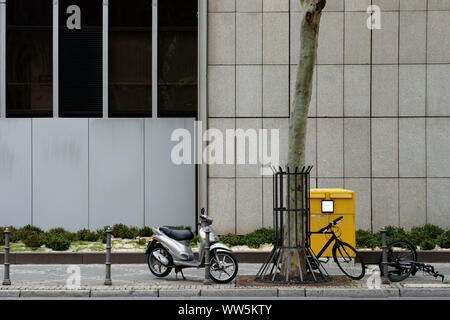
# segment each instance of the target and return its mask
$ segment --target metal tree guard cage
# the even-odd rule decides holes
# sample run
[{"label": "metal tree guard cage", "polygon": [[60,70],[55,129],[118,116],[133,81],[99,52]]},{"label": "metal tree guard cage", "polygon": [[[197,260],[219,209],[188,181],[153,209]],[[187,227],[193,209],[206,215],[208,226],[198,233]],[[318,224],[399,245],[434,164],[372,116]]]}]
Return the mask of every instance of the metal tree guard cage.
[{"label": "metal tree guard cage", "polygon": [[[284,172],[280,166],[278,171],[274,170],[273,181],[273,199],[274,247],[266,261],[260,269],[256,276],[255,281],[275,283],[303,283],[326,282],[331,280],[328,274],[317,259],[310,247],[309,230],[310,232],[310,201],[309,197],[310,181],[310,173],[313,166],[308,166],[299,171],[297,167],[292,173],[288,166]],[[291,259],[295,259],[297,264],[295,272],[290,269]],[[304,235],[300,240],[298,236],[300,227]]]}]

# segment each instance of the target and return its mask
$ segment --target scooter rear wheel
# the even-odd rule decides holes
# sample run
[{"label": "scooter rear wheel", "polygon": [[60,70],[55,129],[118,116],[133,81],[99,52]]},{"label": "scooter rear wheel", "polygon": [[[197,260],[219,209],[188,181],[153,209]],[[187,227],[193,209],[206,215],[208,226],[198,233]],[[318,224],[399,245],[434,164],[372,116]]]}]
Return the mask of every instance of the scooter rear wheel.
[{"label": "scooter rear wheel", "polygon": [[[172,269],[171,264],[172,266],[172,258],[170,254],[162,245],[158,244],[149,252],[148,257],[148,264],[149,268],[153,275],[157,277],[165,277],[170,273]],[[162,254],[169,262],[168,266],[166,266],[156,259],[156,258],[153,253],[156,252]]]}]

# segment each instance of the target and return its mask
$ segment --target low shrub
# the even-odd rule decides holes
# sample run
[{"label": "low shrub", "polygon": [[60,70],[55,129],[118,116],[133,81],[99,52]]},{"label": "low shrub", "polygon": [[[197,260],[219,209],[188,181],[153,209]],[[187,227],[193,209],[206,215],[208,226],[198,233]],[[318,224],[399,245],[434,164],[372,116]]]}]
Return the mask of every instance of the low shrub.
[{"label": "low shrub", "polygon": [[437,239],[437,244],[442,248],[450,248],[450,230],[447,230],[447,231],[440,235]]},{"label": "low shrub", "polygon": [[6,245],[5,244],[5,239],[4,232],[5,228],[4,227],[0,227],[0,246]]},{"label": "low shrub", "polygon": [[42,234],[35,231],[31,231],[27,232],[26,236],[23,240],[24,243],[26,247],[34,248],[38,248],[41,247],[44,243],[45,242],[43,238]]},{"label": "low shrub", "polygon": [[33,235],[34,233],[41,234],[43,233],[43,230],[37,227],[36,227],[29,224],[21,228],[17,229],[13,227],[10,228],[10,240],[11,242],[15,242],[24,241],[29,235]]},{"label": "low shrub", "polygon": [[[428,224],[423,225],[425,226],[413,227],[410,232],[405,231],[402,227],[388,226],[385,228],[386,232],[387,243],[397,240],[408,240],[416,246],[422,246],[422,244],[426,247],[433,247],[437,244],[441,243],[448,246],[450,245],[446,240],[450,235],[444,235],[447,231],[438,226]],[[356,230],[356,242],[357,248],[370,248],[381,247],[381,232],[374,233],[364,230]]]},{"label": "low shrub", "polygon": [[49,235],[58,235],[70,241],[75,241],[76,239],[76,234],[68,231],[63,228],[59,227],[61,228],[54,228],[49,230],[46,234]]},{"label": "low shrub", "polygon": [[13,242],[17,242],[21,241],[20,236],[20,232],[19,234],[18,229],[13,226],[11,226],[10,228],[9,226],[10,234],[10,241]]},{"label": "low shrub", "polygon": [[129,227],[123,224],[115,224],[112,228],[112,234],[115,238],[130,239],[135,239],[139,234],[139,229],[136,227]]},{"label": "low shrub", "polygon": [[99,229],[95,232],[98,234],[98,240],[102,242],[104,244],[106,244],[107,240],[107,235],[106,231],[108,228],[106,225],[103,229]]},{"label": "low shrub", "polygon": [[191,242],[191,246],[197,246],[200,242],[201,240],[199,235],[197,234],[196,234]]},{"label": "low shrub", "polygon": [[130,227],[129,232],[127,239],[134,239],[139,236],[139,228],[135,227]]},{"label": "low shrub", "polygon": [[[386,239],[387,243],[389,243],[396,240],[406,240],[408,237],[408,233],[401,227],[391,226],[387,226],[385,227],[386,233]],[[380,235],[380,241],[381,239],[381,233]]]},{"label": "low shrub", "polygon": [[251,236],[246,235],[245,238],[245,245],[246,245],[251,248],[260,248],[263,243],[262,239],[257,235],[249,235]]},{"label": "low shrub", "polygon": [[431,239],[424,239],[420,244],[421,251],[422,250],[433,250],[436,246],[436,241]]},{"label": "low shrub", "polygon": [[366,230],[357,230],[356,233],[356,244],[357,248],[372,248],[372,249],[378,246],[378,243],[376,238],[377,236],[371,232]]},{"label": "low shrub", "polygon": [[151,237],[153,235],[153,231],[150,227],[146,226],[142,228],[140,228],[138,233],[139,237]]},{"label": "low shrub", "polygon": [[76,240],[81,241],[85,241],[94,242],[98,240],[99,238],[99,236],[97,232],[91,231],[88,229],[80,229],[76,234]]},{"label": "low shrub", "polygon": [[244,245],[243,236],[238,235],[230,233],[229,233],[221,236],[220,237],[220,241],[227,245],[232,247],[233,246]]},{"label": "low shrub", "polygon": [[69,249],[72,241],[61,234],[55,233],[49,233],[47,236],[46,242],[46,246],[51,249],[57,251],[63,251]]},{"label": "low shrub", "polygon": [[274,234],[272,229],[265,228],[261,228],[261,229],[256,230],[244,236],[243,241],[246,246],[253,248],[259,248],[261,245],[268,244],[272,243],[274,240]]},{"label": "low shrub", "polygon": [[129,232],[129,227],[123,224],[114,224],[112,228],[112,235],[117,238],[123,238],[127,236]]},{"label": "low shrub", "polygon": [[423,241],[428,240],[437,240],[437,238],[445,232],[442,228],[434,225],[428,224],[423,225],[425,226],[417,227],[413,227],[410,232],[408,236],[408,240],[412,242],[412,243],[416,245],[420,245]]}]

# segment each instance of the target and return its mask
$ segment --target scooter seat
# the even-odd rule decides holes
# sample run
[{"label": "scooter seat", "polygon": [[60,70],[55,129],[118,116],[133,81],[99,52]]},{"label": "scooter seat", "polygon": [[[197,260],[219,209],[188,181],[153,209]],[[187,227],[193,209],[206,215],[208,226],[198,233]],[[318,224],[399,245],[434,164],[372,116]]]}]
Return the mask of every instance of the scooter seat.
[{"label": "scooter seat", "polygon": [[165,226],[167,227],[161,227],[160,230],[169,237],[175,240],[181,241],[186,240],[191,240],[194,238],[194,234],[191,231],[187,230],[183,230],[177,229],[174,227],[169,227]]}]

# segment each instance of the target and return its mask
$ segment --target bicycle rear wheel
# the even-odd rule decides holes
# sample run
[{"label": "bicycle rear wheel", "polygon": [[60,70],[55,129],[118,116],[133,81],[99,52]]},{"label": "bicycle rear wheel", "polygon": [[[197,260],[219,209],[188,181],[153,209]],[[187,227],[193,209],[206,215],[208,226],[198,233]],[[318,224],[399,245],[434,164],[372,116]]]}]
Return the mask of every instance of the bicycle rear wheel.
[{"label": "bicycle rear wheel", "polygon": [[344,242],[339,241],[334,244],[332,252],[334,260],[337,264],[340,269],[344,274],[350,278],[355,280],[359,280],[363,278],[365,274],[365,265],[363,260],[357,251],[351,245]]},{"label": "bicycle rear wheel", "polygon": [[[413,244],[408,241],[404,240],[399,240],[389,243],[387,246],[388,277],[391,282],[399,282],[404,280],[409,277],[414,270],[414,266],[413,262],[417,262],[417,253],[415,248]],[[380,255],[379,261],[379,265],[382,276],[383,274],[382,255]]]}]

